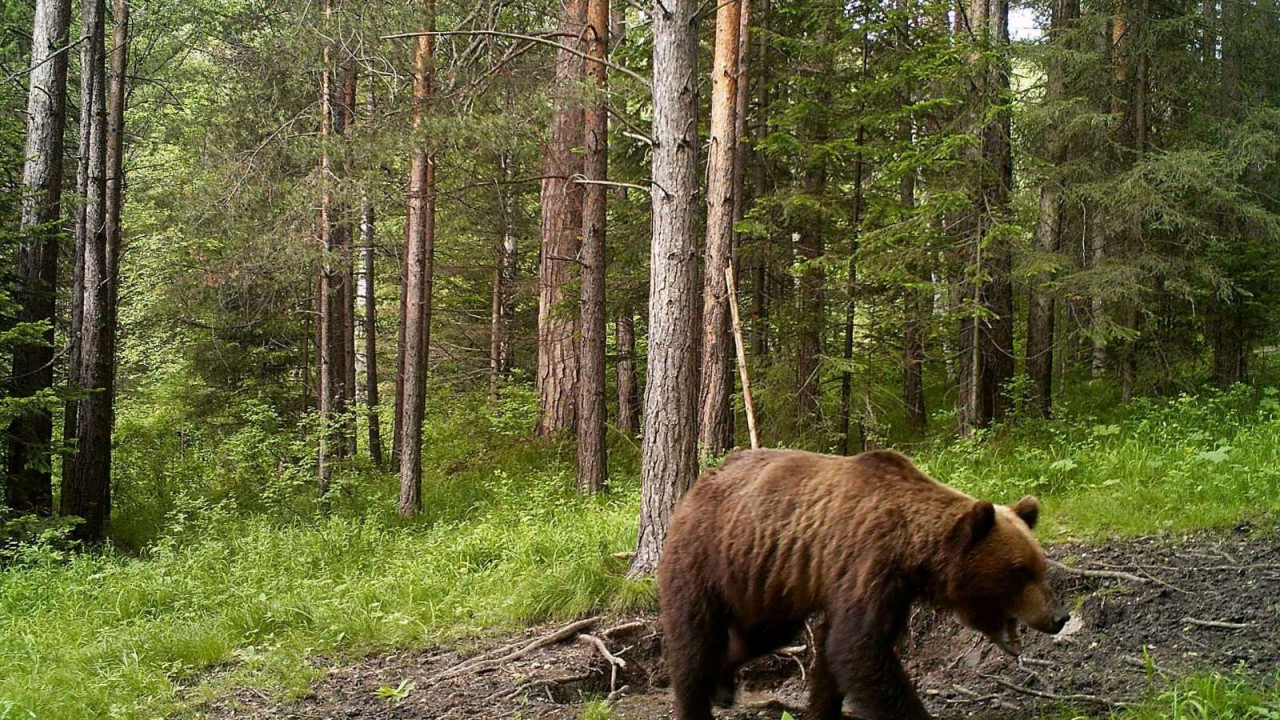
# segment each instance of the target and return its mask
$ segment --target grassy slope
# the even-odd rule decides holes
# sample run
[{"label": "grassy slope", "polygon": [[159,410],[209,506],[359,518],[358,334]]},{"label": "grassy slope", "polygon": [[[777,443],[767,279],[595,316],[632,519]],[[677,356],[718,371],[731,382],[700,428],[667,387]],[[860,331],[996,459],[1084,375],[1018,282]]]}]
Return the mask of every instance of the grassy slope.
[{"label": "grassy slope", "polygon": [[[650,606],[651,588],[620,579],[625,563],[612,554],[631,549],[638,496],[633,475],[634,449],[620,447],[614,495],[594,500],[574,497],[569,452],[500,435],[475,416],[442,419],[434,434],[429,467],[449,469],[426,479],[426,516],[410,524],[372,510],[338,510],[323,520],[239,519],[233,505],[209,499],[189,502],[165,519],[171,531],[139,557],[108,553],[67,557],[39,548],[0,573],[0,718],[156,717],[229,683],[250,683],[294,692],[314,679],[305,657],[419,645],[607,608],[624,609]],[[1127,418],[1104,421],[1087,418],[1029,425],[984,440],[921,449],[917,455],[933,474],[973,493],[1008,501],[1034,491],[1046,501],[1049,539],[1233,525],[1242,518],[1280,515],[1280,407],[1267,395],[1260,405],[1242,396],[1141,406]],[[389,507],[393,483],[386,477],[362,476],[358,490],[374,498],[366,507]],[[1219,704],[1224,708],[1254,691],[1227,677],[1200,680],[1234,687]],[[1158,710],[1129,718],[1172,717]],[[210,677],[206,670],[225,665],[228,671]]]}]

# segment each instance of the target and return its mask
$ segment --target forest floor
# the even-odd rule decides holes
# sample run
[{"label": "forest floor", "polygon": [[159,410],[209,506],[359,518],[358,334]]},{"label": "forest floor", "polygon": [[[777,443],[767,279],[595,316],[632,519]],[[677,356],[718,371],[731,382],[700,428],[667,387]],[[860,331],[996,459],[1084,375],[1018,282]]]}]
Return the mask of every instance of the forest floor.
[{"label": "forest floor", "polygon": [[[1273,682],[1280,664],[1280,528],[1244,524],[1225,532],[1126,539],[1099,544],[1059,543],[1049,549],[1050,556],[1063,564],[1050,571],[1055,586],[1074,601],[1073,619],[1058,637],[1024,633],[1024,653],[1017,661],[950,619],[926,610],[916,611],[904,648],[908,669],[930,710],[941,718],[981,717],[1011,719],[1053,715],[1067,710],[1102,715],[1147,698],[1176,680],[1222,670]],[[590,618],[579,623],[533,628],[517,635],[476,640],[473,644],[373,656],[349,665],[316,658],[325,677],[302,698],[284,701],[248,688],[203,704],[196,713],[205,717],[271,720],[312,720],[344,718],[450,718],[467,719],[612,717],[638,720],[671,716],[655,616]],[[778,718],[786,708],[802,718],[807,644],[802,636],[786,653],[763,658],[742,670],[738,707],[719,713],[725,719]]]}]

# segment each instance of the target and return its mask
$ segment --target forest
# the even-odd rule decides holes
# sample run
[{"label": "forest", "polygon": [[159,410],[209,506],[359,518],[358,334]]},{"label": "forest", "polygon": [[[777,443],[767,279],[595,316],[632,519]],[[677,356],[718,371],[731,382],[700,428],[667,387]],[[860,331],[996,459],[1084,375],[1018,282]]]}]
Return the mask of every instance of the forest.
[{"label": "forest", "polygon": [[[896,449],[941,483],[1001,504],[1036,494],[1050,581],[1074,615],[1059,636],[1028,635],[1016,660],[941,614],[913,611],[897,649],[931,717],[1118,719],[1280,719],[1280,129],[1280,3],[1260,0],[4,0],[0,23],[0,718],[673,718],[654,578],[675,507],[699,477],[746,448],[790,448],[837,455]],[[719,718],[801,718],[818,643],[810,630],[740,670],[738,704]]]}]

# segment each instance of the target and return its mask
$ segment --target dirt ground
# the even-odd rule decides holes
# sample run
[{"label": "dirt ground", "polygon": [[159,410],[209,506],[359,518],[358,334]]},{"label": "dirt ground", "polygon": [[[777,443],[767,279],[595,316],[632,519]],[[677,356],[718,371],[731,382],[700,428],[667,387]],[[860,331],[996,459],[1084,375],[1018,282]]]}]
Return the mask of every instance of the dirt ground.
[{"label": "dirt ground", "polygon": [[[1258,528],[1244,524],[1227,533],[1125,540],[1101,545],[1056,545],[1048,552],[1071,569],[1054,568],[1050,575],[1057,589],[1076,603],[1071,624],[1056,638],[1025,632],[1023,657],[1015,661],[951,619],[928,610],[917,610],[904,643],[908,669],[930,710],[940,718],[984,717],[1021,720],[1064,705],[1098,712],[1142,697],[1153,687],[1189,673],[1232,668],[1271,677],[1280,665],[1280,528]],[[635,720],[670,717],[670,701],[660,660],[660,641],[655,617],[604,617],[575,626],[544,626],[513,636],[486,640],[466,649],[441,648],[371,657],[352,666],[332,667],[308,696],[285,704],[248,691],[203,706],[209,717],[272,720],[326,720],[344,718],[577,718],[586,702],[611,697],[616,716]],[[804,706],[805,637],[789,653],[760,659],[741,672],[739,706],[719,713],[726,720],[780,717],[782,710]],[[387,698],[386,689],[403,685],[402,698]],[[613,666],[601,649],[622,661]],[[579,634],[598,638],[599,647]]]}]

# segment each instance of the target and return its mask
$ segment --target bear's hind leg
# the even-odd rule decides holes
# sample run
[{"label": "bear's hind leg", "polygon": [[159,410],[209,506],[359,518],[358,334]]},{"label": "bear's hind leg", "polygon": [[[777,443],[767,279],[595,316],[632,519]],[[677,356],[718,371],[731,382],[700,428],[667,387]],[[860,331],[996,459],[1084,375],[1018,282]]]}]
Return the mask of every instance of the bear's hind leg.
[{"label": "bear's hind leg", "polygon": [[724,708],[731,707],[735,701],[736,687],[735,672],[742,666],[751,661],[783,646],[795,639],[803,626],[803,622],[784,622],[757,625],[748,629],[744,629],[736,624],[730,627],[729,632],[727,654],[715,697],[715,706]]},{"label": "bear's hind leg", "polygon": [[724,667],[728,641],[727,621],[720,603],[715,599],[703,596],[668,598],[663,609],[664,647],[672,690],[675,697],[676,717],[680,720],[712,720],[712,700]]},{"label": "bear's hind leg", "polygon": [[807,716],[813,720],[838,720],[842,719],[843,694],[839,691],[838,682],[829,664],[827,647],[828,627],[827,619],[825,617],[816,619],[813,625],[813,661],[809,677],[810,687]]}]

